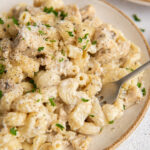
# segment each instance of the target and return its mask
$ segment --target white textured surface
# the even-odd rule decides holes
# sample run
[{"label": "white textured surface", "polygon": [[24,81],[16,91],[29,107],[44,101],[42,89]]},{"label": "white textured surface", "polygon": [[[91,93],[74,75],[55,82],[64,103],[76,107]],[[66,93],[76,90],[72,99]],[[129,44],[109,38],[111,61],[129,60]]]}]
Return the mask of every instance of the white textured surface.
[{"label": "white textured surface", "polygon": [[[118,150],[150,150],[150,107],[149,109],[140,125],[137,128],[128,139],[121,144],[117,149]],[[135,22],[139,28],[143,28],[147,31],[144,32],[144,36],[145,36],[149,44],[150,44],[150,7],[146,6],[139,5],[125,1],[126,0],[107,0],[108,2],[113,4],[115,6],[121,10],[128,16],[129,16],[131,19],[133,14],[137,14],[138,16],[141,20],[141,22]]]}]

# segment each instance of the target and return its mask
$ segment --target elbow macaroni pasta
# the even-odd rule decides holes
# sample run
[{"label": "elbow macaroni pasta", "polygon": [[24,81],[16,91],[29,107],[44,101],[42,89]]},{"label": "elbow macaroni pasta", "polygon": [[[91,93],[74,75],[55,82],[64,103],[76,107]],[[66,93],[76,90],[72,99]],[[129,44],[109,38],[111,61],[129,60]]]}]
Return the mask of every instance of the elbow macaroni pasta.
[{"label": "elbow macaroni pasta", "polygon": [[30,6],[23,4],[15,7],[3,16],[0,17],[0,109],[0,150],[65,150],[69,147],[75,150],[87,150],[90,143],[90,139],[89,135],[93,135],[100,134],[101,129],[106,125],[114,123],[116,119],[122,116],[125,109],[142,99],[145,94],[144,85],[142,82],[142,73],[124,84],[121,89],[118,98],[114,104],[108,104],[100,105],[96,95],[107,82],[111,82],[119,79],[134,69],[140,66],[140,49],[130,41],[126,39],[122,33],[108,24],[104,23],[96,17],[94,8],[90,5],[84,7],[80,9],[75,5],[64,5],[63,0],[34,0],[34,5]]}]

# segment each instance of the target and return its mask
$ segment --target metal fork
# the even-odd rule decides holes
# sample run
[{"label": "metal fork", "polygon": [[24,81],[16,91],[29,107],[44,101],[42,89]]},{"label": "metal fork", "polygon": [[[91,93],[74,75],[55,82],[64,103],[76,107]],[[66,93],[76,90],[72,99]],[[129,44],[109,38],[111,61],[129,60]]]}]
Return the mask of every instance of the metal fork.
[{"label": "metal fork", "polygon": [[140,72],[144,70],[146,67],[150,65],[150,60],[144,64],[132,72],[122,78],[121,79],[114,82],[108,83],[103,86],[102,89],[99,94],[95,95],[99,98],[100,102],[100,104],[104,104],[105,103],[109,104],[113,104],[117,98],[121,87],[123,83],[130,79],[136,75]]}]

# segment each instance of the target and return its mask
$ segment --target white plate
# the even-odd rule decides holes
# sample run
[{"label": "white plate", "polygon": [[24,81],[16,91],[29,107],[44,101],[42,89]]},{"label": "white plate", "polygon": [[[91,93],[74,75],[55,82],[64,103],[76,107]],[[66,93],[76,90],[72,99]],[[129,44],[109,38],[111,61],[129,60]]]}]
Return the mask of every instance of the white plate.
[{"label": "white plate", "polygon": [[[118,120],[112,125],[105,127],[101,134],[97,136],[94,136],[91,144],[89,150],[102,150],[107,148],[109,149],[113,149],[124,140],[125,140],[128,135],[132,132],[139,123],[143,117],[148,107],[149,101],[147,96],[140,104],[137,104],[127,110],[122,118]],[[103,1],[93,0],[64,0],[66,4],[68,4],[72,3],[76,4],[80,7],[84,6],[88,4],[92,4],[96,9],[97,14],[100,19],[107,23],[111,24],[115,27],[119,29],[124,33],[126,37],[132,41],[140,47],[142,52],[142,62],[144,62],[149,59],[150,50],[148,50],[148,45],[139,29],[135,26],[133,22],[120,11],[114,7],[107,3]],[[2,12],[7,10],[13,6],[13,5],[18,3],[21,2],[32,3],[32,1],[30,0],[1,0],[0,11]],[[146,83],[147,91],[147,95],[148,95],[148,91],[150,83],[150,79],[148,77],[148,71],[146,71],[144,78],[147,84]]]},{"label": "white plate", "polygon": [[142,4],[140,5],[150,6],[150,0],[127,0],[133,2],[133,3]]}]

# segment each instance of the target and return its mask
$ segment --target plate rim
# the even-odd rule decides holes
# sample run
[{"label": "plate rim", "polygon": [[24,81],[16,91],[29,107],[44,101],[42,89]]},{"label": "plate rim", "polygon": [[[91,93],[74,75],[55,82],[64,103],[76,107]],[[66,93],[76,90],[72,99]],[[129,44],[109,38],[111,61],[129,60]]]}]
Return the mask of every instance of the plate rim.
[{"label": "plate rim", "polygon": [[[128,138],[135,130],[139,125],[143,119],[150,105],[150,87],[148,90],[148,95],[146,101],[142,110],[138,116],[136,120],[133,124],[119,139],[109,146],[110,147],[105,148],[105,150],[115,150],[115,148],[116,148]],[[108,2],[104,0],[97,0],[102,2],[109,6],[115,10],[128,20],[134,27],[137,31],[141,37],[143,41],[145,44],[149,57],[150,57],[150,48],[148,43],[146,39],[143,34],[142,34],[140,30],[132,20],[123,12],[118,8]]]},{"label": "plate rim", "polygon": [[135,0],[137,1],[133,0],[128,0],[128,1],[133,3],[136,4],[146,6],[150,6],[150,0],[149,1],[145,0]]},{"label": "plate rim", "polygon": [[[147,94],[148,92],[148,95],[145,103],[143,108],[135,121],[131,127],[117,140],[112,144],[106,148],[104,149],[107,150],[114,150],[129,137],[135,130],[140,124],[144,117],[150,105],[150,89],[149,87]],[[145,45],[149,56],[150,58],[150,47],[146,39],[140,30],[134,22],[123,12],[118,8],[112,4],[108,2],[105,0],[97,0],[98,2],[100,1],[109,6],[120,14],[128,21],[129,21],[139,34]]]}]

